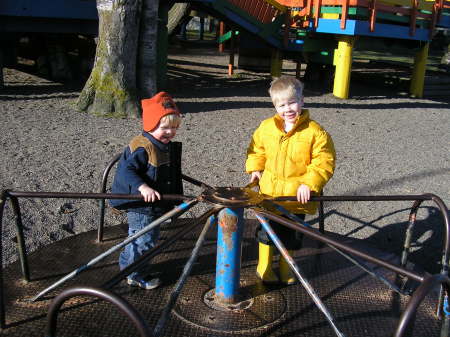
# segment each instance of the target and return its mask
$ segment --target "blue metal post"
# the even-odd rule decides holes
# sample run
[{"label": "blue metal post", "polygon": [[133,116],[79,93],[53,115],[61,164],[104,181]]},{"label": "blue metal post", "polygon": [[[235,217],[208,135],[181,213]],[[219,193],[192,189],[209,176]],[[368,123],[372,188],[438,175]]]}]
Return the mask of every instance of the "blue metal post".
[{"label": "blue metal post", "polygon": [[216,303],[230,304],[237,302],[240,283],[241,251],[242,235],[244,222],[243,215],[243,208],[230,209],[226,208],[221,211],[218,216],[217,260],[216,265],[216,276],[215,297]]}]

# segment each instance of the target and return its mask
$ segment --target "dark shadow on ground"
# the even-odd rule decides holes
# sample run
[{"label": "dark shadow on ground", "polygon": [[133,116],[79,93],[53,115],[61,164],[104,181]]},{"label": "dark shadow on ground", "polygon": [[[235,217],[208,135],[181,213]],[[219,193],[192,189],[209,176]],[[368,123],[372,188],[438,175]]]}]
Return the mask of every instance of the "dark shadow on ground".
[{"label": "dark shadow on ground", "polygon": [[243,102],[237,101],[233,102],[227,101],[217,101],[215,102],[183,102],[177,103],[180,109],[184,113],[202,113],[211,111],[230,110],[246,109],[267,108],[273,108],[272,104],[268,102],[255,102],[251,101]]},{"label": "dark shadow on ground", "polygon": [[23,85],[5,86],[0,92],[0,100],[5,101],[19,100],[23,101],[30,100],[45,100],[57,98],[78,98],[80,89],[77,87],[72,87],[65,85],[55,85],[51,84],[49,85],[43,84],[41,85]]},{"label": "dark shadow on ground", "polygon": [[1,89],[0,87],[0,100],[4,101],[19,100],[41,100],[52,99],[56,97],[63,98],[77,98],[85,83],[81,80],[66,82],[65,83],[52,81],[51,79],[41,76],[31,67],[19,64],[15,67],[11,69],[14,69],[41,78],[43,81],[7,81]]},{"label": "dark shadow on ground", "polygon": [[[441,212],[438,208],[430,206],[419,207],[418,218],[422,218],[425,212],[426,217],[415,222],[411,243],[411,249],[408,260],[409,261],[431,274],[439,273],[441,268],[442,255],[443,251],[443,242],[446,232],[444,220]],[[400,257],[402,253],[406,230],[409,223],[408,219],[409,209],[400,209],[395,212],[382,215],[370,221],[365,221],[352,214],[347,214],[333,209],[325,213],[325,218],[332,216],[337,216],[346,219],[350,223],[356,224],[354,229],[346,233],[346,236],[351,236],[356,234],[360,231],[369,227],[376,230],[376,232],[363,240],[373,246]],[[396,213],[402,213],[405,217],[405,221],[397,222],[381,226],[377,223],[387,217],[394,215]],[[325,219],[325,229],[329,231],[333,231],[333,225]],[[312,225],[318,224],[318,217],[308,222]]]},{"label": "dark shadow on ground", "polygon": [[194,61],[190,61],[172,58],[169,57],[167,61],[169,65],[171,65],[174,67],[183,68],[179,65],[184,66],[182,65],[189,66],[194,66],[207,68],[211,69],[211,68],[215,69],[219,69],[222,74],[227,72],[228,71],[228,67],[223,65],[219,65],[208,63],[198,62]]}]

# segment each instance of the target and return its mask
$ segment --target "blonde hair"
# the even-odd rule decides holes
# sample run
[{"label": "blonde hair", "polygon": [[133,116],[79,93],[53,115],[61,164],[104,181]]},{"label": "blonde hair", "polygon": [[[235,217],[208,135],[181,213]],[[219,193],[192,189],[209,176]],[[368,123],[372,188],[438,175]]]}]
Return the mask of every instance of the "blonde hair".
[{"label": "blonde hair", "polygon": [[159,122],[159,125],[164,124],[171,128],[177,128],[180,126],[182,118],[181,118],[180,114],[169,114],[162,117]]},{"label": "blonde hair", "polygon": [[288,76],[282,76],[272,81],[269,89],[269,93],[271,97],[273,104],[276,105],[278,101],[285,99],[290,99],[294,98],[298,101],[302,100],[303,94],[303,84],[299,80],[294,77]]}]

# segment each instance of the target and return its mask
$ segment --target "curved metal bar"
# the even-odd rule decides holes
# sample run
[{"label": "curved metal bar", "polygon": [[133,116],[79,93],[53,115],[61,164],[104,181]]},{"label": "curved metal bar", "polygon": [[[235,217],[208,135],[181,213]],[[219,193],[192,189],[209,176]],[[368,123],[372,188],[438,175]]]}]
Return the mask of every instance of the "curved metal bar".
[{"label": "curved metal bar", "polygon": [[[6,329],[6,322],[5,318],[6,314],[5,305],[4,291],[3,270],[3,249],[2,240],[0,239],[0,329]],[[0,197],[0,238],[4,238],[3,237],[3,217],[4,209],[6,202],[8,194],[8,190],[2,190]]]},{"label": "curved metal bar", "polygon": [[[319,202],[318,212],[319,214],[319,230],[321,233],[325,233],[325,227],[324,208],[324,201],[322,200],[320,201]],[[323,191],[321,191],[319,196],[323,196]]]},{"label": "curved metal bar", "polygon": [[[429,293],[437,286],[442,285],[446,287],[447,291],[450,287],[450,279],[446,276],[440,274],[436,274],[428,277],[422,282],[422,284],[418,287],[409,301],[408,304],[399,321],[399,323],[395,332],[394,337],[402,337],[407,330],[410,326],[414,319],[418,308],[420,304]],[[444,335],[447,336],[448,334]]]},{"label": "curved metal bar", "polygon": [[188,210],[198,203],[198,199],[194,199],[190,201],[179,205],[140,230],[133,235],[126,238],[125,240],[109,249],[96,257],[92,259],[86,264],[76,269],[70,273],[60,279],[42,291],[30,300],[35,301],[47,293],[66,281],[75,277],[75,276],[88,269],[96,263],[102,260],[106,257],[110,255],[114,252],[120,249],[129,243],[135,240],[170,218],[175,215]]},{"label": "curved metal bar", "polygon": [[436,204],[440,210],[444,220],[445,229],[445,233],[443,245],[444,245],[444,254],[442,258],[442,269],[441,274],[447,275],[449,267],[449,263],[450,241],[450,221],[449,212],[447,207],[441,198],[433,194],[425,194],[425,196],[428,196],[432,201],[436,203]]},{"label": "curved metal bar", "polygon": [[[430,197],[432,201],[436,203],[439,208],[444,219],[445,229],[445,235],[443,239],[443,254],[441,262],[442,264],[441,275],[448,276],[449,268],[450,239],[450,225],[449,212],[447,207],[441,198],[433,194],[425,194]],[[439,297],[439,302],[437,308],[437,313],[438,317],[442,317],[442,311],[444,296],[443,289],[441,286]]]},{"label": "curved metal bar", "polygon": [[[105,194],[106,190],[106,186],[109,173],[114,165],[117,163],[121,156],[121,153],[118,153],[107,166],[104,171],[103,173],[101,187],[100,192]],[[100,211],[100,217],[98,230],[97,237],[97,241],[102,243],[103,239],[104,219],[105,215],[105,199],[100,199],[99,203]]]},{"label": "curved metal bar", "polygon": [[147,323],[142,316],[131,304],[121,297],[107,290],[88,287],[79,287],[77,288],[71,288],[66,290],[57,296],[51,303],[47,316],[46,337],[56,337],[57,319],[59,310],[66,300],[76,296],[86,295],[96,297],[112,303],[114,305],[131,320],[138,331],[141,337],[151,337],[152,333]]},{"label": "curved metal bar", "polygon": [[[379,280],[394,291],[405,295],[405,293],[397,286],[391,282],[382,275],[378,273],[369,266],[356,259],[344,252],[333,246],[334,245],[327,244],[327,246],[331,248],[358,267],[373,277]],[[307,222],[301,219],[296,215],[291,213],[286,209],[280,205],[270,201],[266,200],[267,203],[286,216],[293,221],[294,221],[300,225],[310,228],[312,228]],[[320,229],[319,227],[319,232],[324,233]]]},{"label": "curved metal bar", "polygon": [[172,236],[167,239],[148,251],[137,260],[133,263],[125,268],[115,275],[109,280],[102,284],[102,288],[106,288],[108,289],[114,286],[131,273],[139,269],[143,265],[147,263],[152,258],[171,245],[177,240],[196,228],[198,226],[206,221],[209,217],[218,213],[223,207],[216,208],[212,208],[208,210],[199,217],[194,220],[192,224],[184,227],[179,231]]},{"label": "curved metal bar", "polygon": [[[100,192],[105,194],[106,190],[106,187],[109,174],[114,165],[118,162],[122,154],[123,153],[117,153],[109,163],[103,172],[101,185]],[[99,198],[100,217],[98,230],[97,237],[97,241],[102,243],[103,239],[104,226],[105,208],[105,198]],[[212,187],[198,180],[183,174],[181,175],[182,179],[187,181],[197,186],[204,188],[212,188]]]},{"label": "curved metal bar", "polygon": [[366,253],[362,252],[347,245],[341,243],[336,240],[332,239],[321,233],[309,228],[305,227],[300,227],[294,222],[283,217],[279,216],[258,208],[252,208],[255,212],[264,216],[283,225],[295,230],[303,233],[321,242],[332,245],[339,249],[349,253],[360,257],[368,261],[373,263],[384,267],[395,272],[406,276],[416,281],[421,282],[423,281],[424,277],[414,272],[374,257]]},{"label": "curved metal bar", "polygon": [[159,336],[163,333],[165,325],[172,309],[175,304],[187,278],[189,276],[193,266],[197,258],[199,252],[204,242],[206,235],[212,224],[214,224],[217,220],[215,216],[210,216],[207,221],[199,236],[191,255],[188,261],[185,265],[182,273],[176,284],[173,289],[168,302],[165,307],[159,319],[153,332],[155,337]]},{"label": "curved metal bar", "polygon": [[30,275],[25,243],[24,235],[23,230],[23,226],[20,208],[19,202],[17,197],[13,196],[8,192],[13,210],[15,214],[15,218],[17,237],[17,245],[19,253],[21,267],[23,276],[25,281],[28,282],[30,281]]},{"label": "curved metal bar", "polygon": [[[434,194],[427,193],[420,195],[403,195],[381,196],[311,196],[310,201],[401,201],[412,200],[410,201],[428,200],[433,201],[438,207],[444,219],[444,228],[445,234],[443,240],[443,249],[441,275],[448,275],[449,267],[450,245],[450,222],[448,209],[447,207],[440,197]],[[442,314],[443,296],[443,290],[441,289],[438,303],[437,314],[440,318]],[[296,197],[277,197],[275,198],[269,197],[270,200],[275,201],[296,201]]]},{"label": "curved metal bar", "polygon": [[401,265],[402,267],[406,267],[407,260],[409,253],[412,238],[415,224],[416,221],[418,208],[419,208],[423,201],[424,200],[416,200],[413,205],[410,211],[408,224],[405,235],[404,247],[401,258]]}]

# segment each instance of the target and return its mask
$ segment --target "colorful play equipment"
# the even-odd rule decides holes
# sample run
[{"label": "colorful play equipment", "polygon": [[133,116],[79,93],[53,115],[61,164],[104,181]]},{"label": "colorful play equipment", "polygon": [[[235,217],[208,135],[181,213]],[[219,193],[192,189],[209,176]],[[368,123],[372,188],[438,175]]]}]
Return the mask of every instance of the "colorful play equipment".
[{"label": "colorful play equipment", "polygon": [[[279,76],[283,57],[303,62],[335,65],[333,92],[336,97],[348,99],[353,49],[361,40],[370,40],[365,45],[371,44],[375,47],[384,39],[391,39],[396,45],[406,45],[409,50],[413,48],[416,52],[410,89],[410,94],[419,97],[423,96],[423,88],[429,45],[437,28],[450,29],[450,2],[442,0],[429,1],[411,0],[271,0],[191,0],[191,3],[196,5],[233,25],[233,30],[244,30],[256,36],[273,48],[272,61],[272,76]],[[223,37],[219,42],[235,36],[230,34]]]},{"label": "colorful play equipment", "polygon": [[[16,238],[19,260],[0,269],[0,329],[7,337],[28,336],[45,331],[47,337],[66,336],[228,336],[232,335],[253,336],[448,336],[450,327],[448,300],[450,281],[448,277],[450,246],[450,221],[447,205],[434,194],[365,196],[313,196],[312,200],[319,203],[319,229],[312,227],[280,206],[277,201],[295,201],[295,197],[269,198],[254,190],[254,183],[243,187],[214,187],[183,174],[181,178],[201,189],[199,196],[177,195],[164,195],[162,200],[179,201],[179,205],[131,237],[119,226],[105,226],[105,199],[142,199],[140,195],[111,194],[106,192],[109,173],[119,159],[119,154],[104,169],[100,193],[2,191],[0,198],[0,229],[10,224],[4,222],[5,205],[9,200],[15,216]],[[362,241],[324,231],[323,202],[345,202],[382,202],[413,201],[405,234],[403,249],[400,257],[382,251]],[[33,224],[23,224],[20,203],[21,198],[99,199],[100,217],[98,230],[75,235],[40,248],[31,254],[27,253],[24,228]],[[409,261],[417,214],[423,201],[430,201],[442,215],[443,241],[440,273],[431,276]],[[266,231],[297,278],[298,284],[287,286],[266,286],[256,276],[254,229],[258,221]],[[126,244],[158,225],[163,225],[161,242],[133,264],[120,272],[117,265],[118,251]],[[161,272],[165,286],[149,291],[130,287],[122,282],[128,274],[146,265],[152,259],[153,272]],[[291,256],[273,231],[269,219],[304,234],[303,248],[296,257]],[[193,218],[180,215],[203,203],[202,215]],[[212,226],[217,226],[217,237],[209,232]],[[244,209],[257,219],[244,218]],[[273,213],[274,208],[283,215]]]},{"label": "colorful play equipment", "polygon": [[[404,46],[406,50],[415,52],[415,56],[410,88],[411,95],[421,97],[423,93],[425,71],[430,42],[437,29],[450,29],[450,2],[445,0],[277,0],[189,0],[173,6],[171,10],[176,9],[174,15],[169,15],[169,26],[173,28],[175,21],[183,17],[189,5],[226,22],[229,28],[227,33],[222,23],[219,44],[230,39],[230,57],[229,74],[233,74],[234,56],[237,46],[235,39],[237,32],[241,33],[240,53],[244,56],[244,48],[254,48],[248,41],[253,38],[259,45],[272,48],[270,66],[271,76],[278,76],[281,71],[283,58],[297,61],[297,74],[299,74],[301,63],[307,63],[311,74],[318,71],[334,73],[333,93],[336,97],[347,98],[349,94],[353,49],[359,46],[363,48],[373,48],[387,40],[398,46]],[[45,0],[40,1],[24,0],[2,0],[0,4],[0,33],[0,67],[14,63],[14,49],[23,34],[34,37],[44,34],[50,38],[49,45],[58,45],[57,34],[81,34],[91,37],[97,35],[98,23],[95,1],[77,0],[60,1],[56,3]],[[158,83],[163,86],[166,82],[164,70],[167,57],[160,52],[158,56]],[[167,36],[158,36],[158,43],[162,44],[160,50],[166,50]],[[167,19],[168,6],[162,6],[160,16]],[[167,34],[167,30],[160,30],[159,35]],[[53,52],[59,53],[57,48],[51,48]],[[38,43],[39,49],[46,43]],[[333,73],[327,77],[333,78]]]}]

